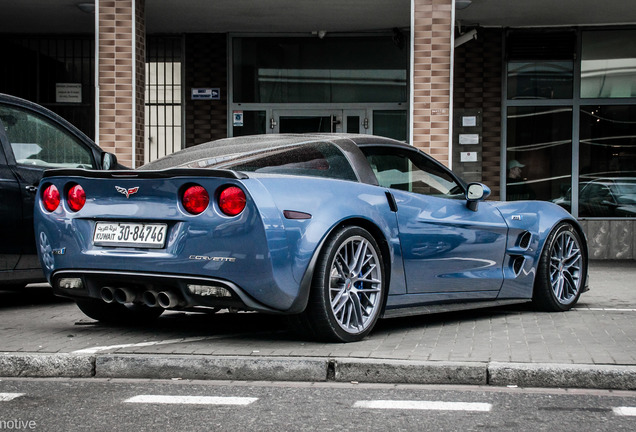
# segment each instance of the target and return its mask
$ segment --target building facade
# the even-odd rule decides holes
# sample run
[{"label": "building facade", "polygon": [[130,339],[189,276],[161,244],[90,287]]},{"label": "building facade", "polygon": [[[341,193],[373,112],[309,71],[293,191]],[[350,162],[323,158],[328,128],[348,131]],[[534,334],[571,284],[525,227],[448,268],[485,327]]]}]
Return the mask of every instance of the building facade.
[{"label": "building facade", "polygon": [[303,1],[271,0],[260,2],[142,0],[48,1],[24,0],[6,7],[1,19],[6,60],[0,67],[0,91],[35,101],[66,117],[127,166],[135,167],[179,149],[215,139],[250,134],[322,131],[365,133],[387,136],[412,143],[470,180],[488,183],[496,200],[538,199],[556,202],[581,220],[587,233],[592,259],[636,259],[636,19],[629,0],[607,0],[602,10],[591,0],[534,1],[486,0]]}]

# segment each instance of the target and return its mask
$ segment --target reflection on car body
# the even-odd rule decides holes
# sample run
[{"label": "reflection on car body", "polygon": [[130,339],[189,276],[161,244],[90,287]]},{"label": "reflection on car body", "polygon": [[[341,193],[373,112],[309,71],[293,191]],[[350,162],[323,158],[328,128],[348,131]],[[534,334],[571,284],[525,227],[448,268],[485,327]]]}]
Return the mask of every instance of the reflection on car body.
[{"label": "reflection on car body", "polygon": [[[41,248],[41,260],[56,294],[73,298],[84,313],[97,320],[115,322],[142,321],[158,317],[164,310],[215,311],[223,307],[288,315],[295,328],[320,339],[348,342],[365,338],[379,318],[533,301],[542,310],[557,311],[570,310],[586,287],[587,253],[585,238],[577,221],[560,207],[548,202],[486,202],[490,191],[484,184],[466,183],[437,161],[409,145],[385,138],[365,135],[317,134],[313,135],[268,135],[225,139],[193,147],[160,159],[121,177],[118,172],[66,169],[47,171],[41,182],[35,216],[39,235],[51,244]],[[167,240],[149,246],[124,236],[108,246],[93,240],[97,224],[166,225]],[[139,188],[127,199],[116,188]],[[46,251],[66,247],[65,255],[52,255]],[[83,200],[66,191],[84,191]]]}]

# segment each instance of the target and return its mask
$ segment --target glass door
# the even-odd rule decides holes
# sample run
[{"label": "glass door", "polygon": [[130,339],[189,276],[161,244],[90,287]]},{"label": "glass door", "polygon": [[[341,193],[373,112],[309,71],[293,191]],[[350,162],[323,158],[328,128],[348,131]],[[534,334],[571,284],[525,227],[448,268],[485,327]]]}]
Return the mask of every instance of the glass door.
[{"label": "glass door", "polygon": [[273,110],[270,122],[270,133],[307,133],[320,132],[324,133],[337,132],[342,132],[342,110],[299,110],[288,109],[284,110]]},{"label": "glass door", "polygon": [[364,134],[369,133],[368,122],[365,109],[317,109],[313,110],[283,109],[278,110],[273,110],[270,120],[269,133],[312,133],[316,132],[323,133],[359,133]]}]

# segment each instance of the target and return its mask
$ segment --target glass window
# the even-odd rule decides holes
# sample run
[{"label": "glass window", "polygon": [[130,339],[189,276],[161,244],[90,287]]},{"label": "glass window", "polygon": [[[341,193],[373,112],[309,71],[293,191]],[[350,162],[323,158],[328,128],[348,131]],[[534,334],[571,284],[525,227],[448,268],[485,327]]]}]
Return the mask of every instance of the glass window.
[{"label": "glass window", "polygon": [[613,30],[611,31],[587,31],[582,33],[581,87],[581,98],[621,98],[636,97],[636,30]]},{"label": "glass window", "polygon": [[233,103],[336,103],[359,102],[407,102],[407,49],[395,44],[391,36],[379,37],[328,37],[323,39],[313,38],[233,38]]},{"label": "glass window", "polygon": [[321,177],[357,181],[357,178],[349,162],[341,151],[331,143],[319,142],[309,144],[275,148],[250,154],[239,154],[234,160],[228,161],[232,156],[226,156],[219,159],[212,159],[205,161],[195,161],[187,166],[199,168],[222,168],[249,172]]},{"label": "glass window", "polygon": [[579,217],[636,217],[636,106],[582,106],[580,117],[580,172]]},{"label": "glass window", "polygon": [[573,95],[573,76],[576,40],[576,33],[572,31],[539,31],[517,30],[507,34],[507,99],[571,99]]},{"label": "glass window", "polygon": [[508,63],[508,99],[568,99],[572,98],[573,92],[573,61],[512,61]]},{"label": "glass window", "polygon": [[373,134],[390,138],[405,142],[407,141],[407,112],[402,110],[373,110]]},{"label": "glass window", "polygon": [[450,198],[464,198],[464,189],[453,177],[450,173],[429,159],[414,151],[406,151],[392,148],[365,147],[361,148],[376,176],[380,186],[395,189],[427,195]]},{"label": "glass window", "polygon": [[29,111],[14,107],[0,106],[0,119],[5,127],[5,131],[10,143],[17,164],[47,168],[95,168],[91,151],[78,139],[60,126],[43,117]]},{"label": "glass window", "polygon": [[264,134],[267,132],[266,127],[266,111],[242,111],[240,112],[233,112],[233,116],[236,116],[240,114],[240,118],[235,118],[233,121],[233,136],[235,137],[251,135]]},{"label": "glass window", "polygon": [[522,200],[526,199],[555,200],[562,197],[568,190],[571,185],[572,145],[572,109],[568,107],[509,107],[507,123],[507,167],[506,196],[507,200]]},{"label": "glass window", "polygon": [[155,36],[148,39],[146,66],[145,101],[145,163],[182,149],[182,86],[181,39],[177,37],[165,37]]}]

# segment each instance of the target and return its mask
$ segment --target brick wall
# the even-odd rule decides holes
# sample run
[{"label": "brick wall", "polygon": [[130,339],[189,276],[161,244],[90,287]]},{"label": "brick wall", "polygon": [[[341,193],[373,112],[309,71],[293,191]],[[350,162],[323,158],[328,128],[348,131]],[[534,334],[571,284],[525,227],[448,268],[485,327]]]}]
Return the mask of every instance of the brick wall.
[{"label": "brick wall", "polygon": [[[186,39],[186,52],[185,89],[186,99],[185,103],[186,115],[186,147],[213,140],[227,137],[227,108],[228,98],[227,71],[227,38],[225,34],[187,34]],[[220,100],[191,100],[191,88],[220,88]]]},{"label": "brick wall", "polygon": [[452,14],[452,0],[414,0],[414,21],[413,36],[414,50],[413,91],[414,95],[413,112],[413,145],[430,154],[444,164],[449,165],[450,84],[451,80],[450,70],[451,38],[453,29]]},{"label": "brick wall", "polygon": [[138,167],[144,164],[144,140],[145,132],[144,128],[145,122],[145,59],[146,55],[145,50],[145,0],[136,0],[136,6],[135,10],[136,34],[135,63],[136,88],[135,101],[136,110],[135,108],[135,154],[136,162],[135,166]]},{"label": "brick wall", "polygon": [[[99,26],[99,66],[98,73],[99,99],[98,103],[99,117],[99,124],[97,133],[99,144],[105,150],[116,154],[120,163],[133,167],[133,157],[139,158],[139,149],[143,150],[143,98],[144,80],[143,35],[143,20],[144,0],[100,0],[98,14]],[[133,139],[135,143],[135,155],[133,155]],[[137,27],[134,35],[132,27]]]},{"label": "brick wall", "polygon": [[501,112],[502,82],[502,30],[478,28],[478,38],[455,48],[454,81],[453,103],[455,110],[473,109],[482,111],[482,181],[491,188],[493,199],[499,199],[500,193]]}]

